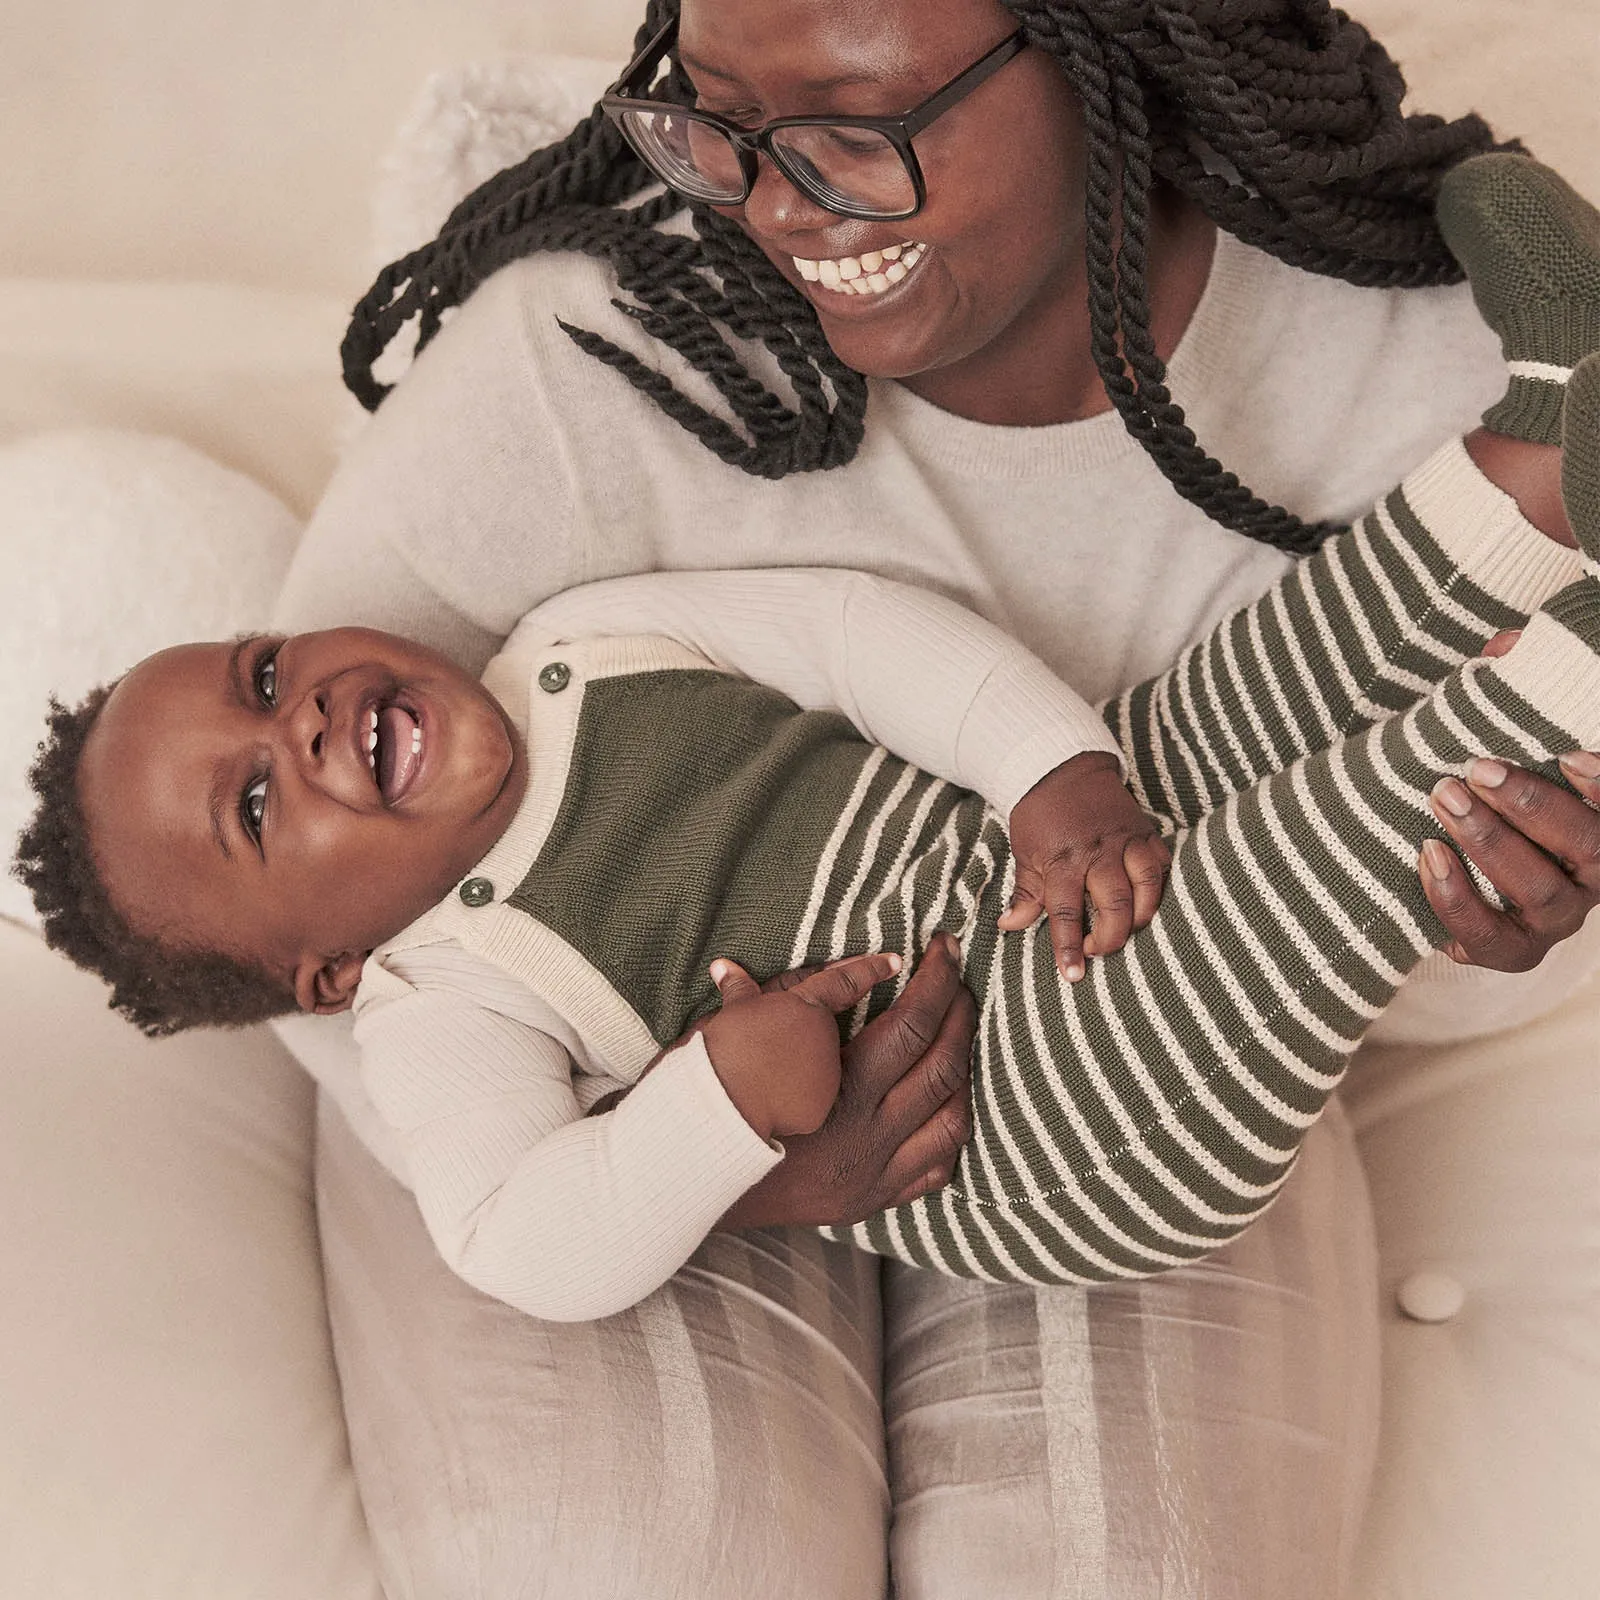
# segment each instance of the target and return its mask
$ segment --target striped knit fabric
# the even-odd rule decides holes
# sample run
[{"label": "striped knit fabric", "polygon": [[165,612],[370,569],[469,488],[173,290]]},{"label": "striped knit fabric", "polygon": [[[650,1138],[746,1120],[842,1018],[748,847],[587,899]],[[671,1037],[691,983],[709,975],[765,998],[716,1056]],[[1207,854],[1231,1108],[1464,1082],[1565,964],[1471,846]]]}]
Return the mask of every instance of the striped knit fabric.
[{"label": "striped knit fabric", "polygon": [[1488,752],[1553,775],[1552,755],[1600,739],[1600,585],[1588,579],[1557,594],[1504,663],[1469,660],[1492,634],[1525,619],[1460,571],[1399,490],[1354,533],[1334,543],[1188,653],[1171,672],[1122,696],[1105,713],[1124,743],[1142,802],[1179,829],[1171,885],[1156,921],[1074,987],[1059,982],[1044,929],[1000,938],[993,923],[1012,886],[1005,832],[992,814],[965,840],[957,806],[931,846],[904,843],[939,815],[941,785],[879,771],[819,872],[812,898],[832,911],[794,949],[805,960],[948,926],[963,939],[968,981],[981,1000],[974,1134],[949,1188],[837,1234],[876,1251],[953,1274],[1049,1284],[1143,1275],[1196,1259],[1238,1235],[1272,1200],[1364,1032],[1415,963],[1445,938],[1422,893],[1415,866],[1421,839],[1440,834],[1426,803],[1437,778]]},{"label": "striped knit fabric", "polygon": [[627,671],[586,684],[559,809],[538,860],[506,902],[551,930],[664,1045],[717,1002],[706,968],[720,954],[758,974],[872,949],[917,956],[938,928],[956,934],[981,1015],[973,1084],[974,1132],[947,1189],[832,1235],[948,1274],[1043,1284],[1144,1276],[1195,1259],[1236,1237],[1272,1201],[1359,1040],[1415,963],[1444,939],[1416,876],[1420,841],[1439,832],[1426,803],[1437,778],[1486,753],[1547,770],[1556,752],[1600,744],[1600,584],[1588,578],[1560,590],[1504,661],[1473,659],[1485,641],[1577,570],[1567,553],[1530,534],[1534,555],[1505,556],[1507,500],[1452,492],[1454,479],[1483,483],[1456,445],[1369,517],[1184,656],[1173,670],[1106,708],[1143,802],[1176,835],[1172,880],[1155,921],[1073,987],[1058,979],[1046,929],[998,933],[1015,878],[1004,821],[980,800],[867,744],[837,715],[802,711],[768,688],[702,668]]}]

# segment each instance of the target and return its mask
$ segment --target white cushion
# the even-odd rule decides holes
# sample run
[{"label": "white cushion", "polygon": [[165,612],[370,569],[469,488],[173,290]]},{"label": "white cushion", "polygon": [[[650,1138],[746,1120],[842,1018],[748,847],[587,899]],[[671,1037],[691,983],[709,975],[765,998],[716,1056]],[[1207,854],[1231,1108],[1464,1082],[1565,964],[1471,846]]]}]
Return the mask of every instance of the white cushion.
[{"label": "white cushion", "polygon": [[[1432,1048],[1371,1046],[1359,1057],[1343,1092],[1370,1183],[1382,1271],[1384,1423],[1356,1589],[1359,1600],[1505,1600],[1512,1596],[1576,1600],[1600,1589],[1600,1293],[1600,982],[1597,978],[1544,1019],[1477,1041]],[[1407,1310],[1441,1317],[1420,1322]]]},{"label": "white cushion", "polygon": [[[4,551],[4,582],[0,584],[0,636],[6,640],[6,670],[0,678],[0,836],[9,861],[17,833],[34,810],[25,775],[42,735],[47,698],[52,692],[69,704],[155,649],[195,638],[224,638],[265,621],[299,532],[298,520],[267,490],[175,440],[112,431],[72,431],[29,437],[0,449],[0,551]],[[8,875],[0,883],[0,914],[32,921],[32,905],[21,885]]]},{"label": "white cushion", "polygon": [[0,1586],[9,1600],[380,1600],[353,1475],[328,1339],[310,1175],[311,1086],[265,1031],[186,1036],[152,1045],[108,1010],[100,984],[70,968],[32,933],[0,920],[0,1008],[7,1046],[0,1064],[0,1368]]}]

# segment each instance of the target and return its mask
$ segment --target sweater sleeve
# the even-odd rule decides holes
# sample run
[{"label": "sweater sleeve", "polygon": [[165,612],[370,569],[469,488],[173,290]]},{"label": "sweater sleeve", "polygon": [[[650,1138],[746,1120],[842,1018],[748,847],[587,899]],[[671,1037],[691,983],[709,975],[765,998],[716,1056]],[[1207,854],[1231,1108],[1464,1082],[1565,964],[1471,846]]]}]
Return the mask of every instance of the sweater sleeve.
[{"label": "sweater sleeve", "polygon": [[923,769],[981,794],[1004,815],[1047,772],[1085,750],[1121,754],[1099,714],[1030,652],[992,624],[940,595],[867,574],[835,568],[650,573],[585,585],[548,600],[521,627],[552,641],[594,635],[659,634],[677,639],[723,667],[778,689],[806,709],[832,708],[848,716],[864,736]]},{"label": "sweater sleeve", "polygon": [[496,1009],[451,971],[444,987],[426,984],[427,953],[413,953],[414,984],[389,972],[376,1000],[361,1003],[355,1029],[365,1084],[380,1114],[400,1138],[419,1208],[444,1261],[472,1286],[539,1318],[570,1322],[607,1316],[635,1304],[680,1268],[733,1202],[782,1159],[782,1148],[764,1141],[744,1121],[722,1088],[699,1036],[672,1049],[611,1112],[584,1117],[567,1052],[554,1037]]}]

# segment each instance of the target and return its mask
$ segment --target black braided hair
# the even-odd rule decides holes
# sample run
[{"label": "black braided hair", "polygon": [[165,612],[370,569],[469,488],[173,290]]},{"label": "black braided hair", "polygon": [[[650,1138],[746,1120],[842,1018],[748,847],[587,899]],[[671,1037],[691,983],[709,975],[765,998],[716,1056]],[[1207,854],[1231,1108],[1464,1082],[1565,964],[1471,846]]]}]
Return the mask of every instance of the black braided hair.
[{"label": "black braided hair", "polygon": [[[1112,404],[1176,490],[1223,526],[1291,552],[1312,551],[1335,529],[1261,500],[1199,445],[1170,393],[1151,333],[1147,265],[1152,186],[1160,180],[1191,200],[1222,229],[1294,266],[1366,287],[1410,287],[1455,282],[1461,276],[1433,221],[1433,199],[1443,173],[1465,157],[1498,146],[1481,118],[1402,115],[1403,76],[1364,28],[1324,0],[1003,0],[1035,45],[1058,60],[1083,105],[1087,141],[1086,260],[1093,355]],[[626,206],[656,182],[598,108],[564,139],[497,175],[460,203],[435,240],[387,268],[357,307],[343,346],[345,383],[372,410],[388,390],[373,377],[374,364],[405,324],[416,318],[418,350],[439,330],[441,316],[506,261],[542,250],[577,250],[608,259],[630,300],[612,302],[709,378],[741,426],[729,425],[602,334],[561,324],[582,349],[614,368],[725,461],[764,478],[833,467],[852,460],[863,434],[866,382],[832,353],[809,306],[734,223],[669,193]],[[793,408],[749,372],[723,331],[765,344],[795,388]],[[638,49],[678,10],[678,0],[649,0]],[[687,208],[695,235],[660,232],[660,223]],[[663,93],[687,98],[693,91],[675,62]]]},{"label": "black braided hair", "polygon": [[111,988],[109,1004],[149,1037],[162,1037],[196,1026],[241,1026],[295,1010],[295,996],[267,972],[218,953],[173,948],[134,932],[110,901],[96,866],[76,782],[82,750],[113,685],[99,687],[74,709],[51,699],[47,734],[28,777],[39,804],[19,839],[13,871],[29,890],[41,918],[46,941],[76,965],[102,978]]}]

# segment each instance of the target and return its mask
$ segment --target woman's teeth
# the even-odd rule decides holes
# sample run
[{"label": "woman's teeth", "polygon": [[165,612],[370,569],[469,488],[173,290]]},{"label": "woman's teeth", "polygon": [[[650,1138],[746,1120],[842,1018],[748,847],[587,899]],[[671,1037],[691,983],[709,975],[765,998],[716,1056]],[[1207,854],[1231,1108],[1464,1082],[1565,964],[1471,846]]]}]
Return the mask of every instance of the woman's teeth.
[{"label": "woman's teeth", "polygon": [[825,288],[839,293],[869,295],[882,294],[913,270],[925,254],[926,247],[923,243],[909,241],[857,256],[818,260],[794,257],[795,266],[805,281],[819,283]]}]

